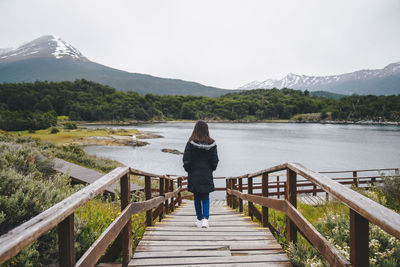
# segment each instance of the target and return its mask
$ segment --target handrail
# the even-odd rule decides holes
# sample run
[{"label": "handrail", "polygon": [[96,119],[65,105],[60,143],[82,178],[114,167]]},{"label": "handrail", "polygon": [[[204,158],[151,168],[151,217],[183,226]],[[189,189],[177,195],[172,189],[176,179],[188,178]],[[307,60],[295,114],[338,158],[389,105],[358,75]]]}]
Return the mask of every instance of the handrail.
[{"label": "handrail", "polygon": [[16,254],[25,247],[56,226],[81,206],[99,194],[120,178],[128,173],[129,168],[125,167],[118,167],[95,182],[89,185],[41,213],[30,220],[17,227],[0,237],[0,263],[4,262]]},{"label": "handrail", "polygon": [[318,185],[325,191],[331,194],[355,211],[387,232],[399,239],[400,239],[400,215],[368,198],[358,193],[319,173],[313,171],[298,163],[288,163],[288,168],[298,173],[305,178],[306,178]]},{"label": "handrail", "polygon": [[[5,262],[27,246],[58,225],[60,266],[94,266],[112,241],[119,235],[121,236],[123,260],[124,264],[130,260],[132,248],[131,233],[131,216],[136,213],[146,212],[146,217],[147,225],[152,225],[153,221],[153,215],[152,208],[159,207],[154,211],[161,218],[163,215],[164,202],[165,204],[165,213],[169,213],[177,203],[180,204],[182,200],[181,192],[183,191],[182,184],[183,177],[177,177],[176,180],[166,175],[160,175],[144,172],[128,167],[119,167],[108,173],[103,176],[93,183],[87,186],[17,227],[0,237],[0,264]],[[86,203],[101,193],[109,186],[118,181],[121,178],[121,213],[108,227],[79,260],[75,265],[74,256],[74,212]],[[144,176],[146,183],[145,189],[146,195],[146,201],[138,202],[130,202],[129,182],[129,174]],[[160,183],[160,195],[152,198],[151,193],[151,178],[158,178]],[[110,250],[122,250],[118,245],[114,246],[117,242],[116,240]],[[178,183],[175,190],[173,184],[174,182]],[[170,204],[167,203],[171,199]]]},{"label": "handrail", "polygon": [[[297,230],[322,254],[331,266],[368,266],[369,262],[368,255],[368,222],[371,222],[398,239],[400,239],[400,215],[393,211],[379,204],[321,173],[313,171],[298,163],[286,163],[253,173],[227,178],[227,202],[233,208],[239,207],[239,211],[243,211],[243,200],[248,201],[248,210],[251,217],[255,216],[260,221],[264,227],[270,227],[272,232],[276,231],[268,221],[268,207],[286,213],[287,219],[287,242],[297,242]],[[297,191],[304,192],[304,190],[297,190],[297,186],[314,185],[313,192],[325,191],[333,196],[350,208],[350,263],[297,211]],[[270,195],[282,194],[278,192],[269,192],[268,189],[276,187],[278,190],[281,185],[269,186],[268,178],[270,173],[283,170],[287,170],[286,181],[278,182],[284,185],[285,200],[269,198]],[[262,176],[261,186],[253,187],[253,178]],[[356,171],[352,171],[354,181],[341,183],[359,183]],[[298,185],[296,176],[299,175],[308,180],[307,184],[302,180]],[[253,203],[261,204],[262,208],[262,213],[253,207]],[[262,193],[252,194],[255,188],[262,189]],[[243,186],[243,179],[247,179],[247,186]],[[371,177],[371,182],[376,182],[376,177]],[[398,168],[393,168],[396,173],[398,177]],[[241,192],[247,189],[247,195]],[[316,189],[317,185],[321,189]]]}]

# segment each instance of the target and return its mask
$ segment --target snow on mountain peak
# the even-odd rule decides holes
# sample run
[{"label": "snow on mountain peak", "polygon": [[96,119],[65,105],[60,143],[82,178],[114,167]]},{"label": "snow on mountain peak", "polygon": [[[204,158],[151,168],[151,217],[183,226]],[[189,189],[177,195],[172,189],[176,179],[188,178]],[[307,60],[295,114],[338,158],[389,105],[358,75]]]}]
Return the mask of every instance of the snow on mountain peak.
[{"label": "snow on mountain peak", "polygon": [[0,61],[5,60],[9,61],[13,61],[35,57],[36,58],[41,57],[45,57],[49,58],[54,57],[57,59],[61,59],[63,58],[76,61],[88,61],[88,59],[81,54],[81,52],[60,38],[52,35],[46,35],[38,38],[30,42],[21,45],[16,48],[12,49],[5,50],[5,49],[0,50]]},{"label": "snow on mountain peak", "polygon": [[388,65],[382,69],[366,69],[340,75],[318,76],[299,75],[292,73],[287,74],[286,76],[279,80],[269,79],[260,82],[256,81],[248,83],[238,88],[248,90],[255,89],[288,88],[304,90],[309,89],[321,90],[326,88],[330,88],[331,85],[339,83],[355,81],[364,81],[376,78],[400,74],[400,62],[396,62]]}]

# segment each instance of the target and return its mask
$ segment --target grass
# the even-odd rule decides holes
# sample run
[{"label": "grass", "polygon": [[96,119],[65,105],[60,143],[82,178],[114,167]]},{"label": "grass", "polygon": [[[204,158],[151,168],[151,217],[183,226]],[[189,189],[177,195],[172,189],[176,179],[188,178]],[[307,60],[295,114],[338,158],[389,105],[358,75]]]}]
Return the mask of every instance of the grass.
[{"label": "grass", "polygon": [[88,137],[100,136],[105,137],[113,135],[126,136],[139,133],[139,131],[135,129],[115,129],[117,130],[107,128],[103,129],[92,129],[80,128],[71,130],[59,128],[59,132],[55,134],[51,134],[51,129],[38,130],[33,133],[29,133],[28,131],[19,131],[9,132],[9,134],[16,136],[30,136],[33,138],[39,139],[41,141],[45,141],[50,142],[56,144],[67,144],[78,141],[81,141]]}]

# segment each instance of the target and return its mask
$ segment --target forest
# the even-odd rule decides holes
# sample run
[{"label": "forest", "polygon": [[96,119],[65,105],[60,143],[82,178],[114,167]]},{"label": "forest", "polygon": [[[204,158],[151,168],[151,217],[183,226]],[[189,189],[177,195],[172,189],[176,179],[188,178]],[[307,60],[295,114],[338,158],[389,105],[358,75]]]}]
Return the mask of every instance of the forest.
[{"label": "forest", "polygon": [[147,121],[178,120],[182,119],[193,120],[199,119],[216,120],[247,120],[256,121],[280,119],[289,119],[296,114],[313,113],[321,113],[321,119],[327,119],[330,113],[330,120],[342,120],[353,121],[362,120],[385,121],[400,121],[400,95],[384,96],[369,95],[365,96],[355,95],[342,97],[338,99],[316,96],[307,91],[288,89],[260,89],[231,93],[218,97],[158,95],[151,94],[141,95],[135,92],[123,92],[107,86],[82,79],[71,82],[55,82],[39,81],[32,83],[6,83],[0,84],[0,129],[7,130],[33,130],[47,128],[57,123],[57,116],[68,116],[71,121],[122,121],[126,120]]}]

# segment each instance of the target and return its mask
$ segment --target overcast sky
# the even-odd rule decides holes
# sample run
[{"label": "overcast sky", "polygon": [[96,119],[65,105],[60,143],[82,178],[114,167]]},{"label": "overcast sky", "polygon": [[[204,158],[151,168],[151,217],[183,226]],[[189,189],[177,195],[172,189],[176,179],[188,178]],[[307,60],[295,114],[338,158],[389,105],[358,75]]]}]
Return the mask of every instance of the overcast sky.
[{"label": "overcast sky", "polygon": [[144,73],[162,77],[185,79],[223,88],[236,88],[250,81],[271,78],[281,78],[288,73],[312,75],[326,75],[346,73],[364,68],[381,68],[390,63],[400,61],[400,0],[291,0],[268,1],[202,0],[197,1],[185,0],[144,0],[140,1],[128,0],[87,1],[57,0],[0,0],[0,48],[15,46],[47,34],[57,35],[80,50],[90,60],[119,69],[131,72]]}]

